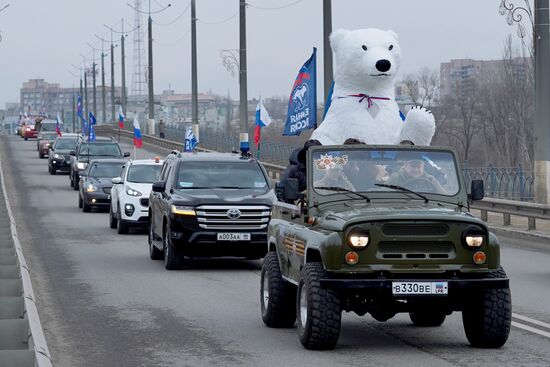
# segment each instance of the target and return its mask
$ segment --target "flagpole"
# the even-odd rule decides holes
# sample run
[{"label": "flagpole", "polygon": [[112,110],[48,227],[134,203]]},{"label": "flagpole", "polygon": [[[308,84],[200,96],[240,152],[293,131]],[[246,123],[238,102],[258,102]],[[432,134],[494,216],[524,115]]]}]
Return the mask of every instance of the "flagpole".
[{"label": "flagpole", "polygon": [[258,143],[257,155],[257,159],[260,160],[260,155],[261,149],[260,151],[262,137],[261,136],[260,134],[260,139]]}]

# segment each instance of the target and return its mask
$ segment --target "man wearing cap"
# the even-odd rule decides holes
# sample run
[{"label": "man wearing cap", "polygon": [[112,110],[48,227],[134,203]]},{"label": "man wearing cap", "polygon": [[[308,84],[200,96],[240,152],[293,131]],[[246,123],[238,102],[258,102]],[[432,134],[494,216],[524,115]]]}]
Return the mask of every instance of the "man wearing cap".
[{"label": "man wearing cap", "polygon": [[[425,161],[419,156],[412,155],[414,156],[405,157],[403,166],[396,172],[392,173],[387,181],[388,184],[398,185],[413,190],[420,190],[416,187],[418,186],[422,187],[421,191],[445,194],[446,190],[441,185],[434,176],[427,174],[424,170]],[[426,182],[424,185],[422,181]]]}]

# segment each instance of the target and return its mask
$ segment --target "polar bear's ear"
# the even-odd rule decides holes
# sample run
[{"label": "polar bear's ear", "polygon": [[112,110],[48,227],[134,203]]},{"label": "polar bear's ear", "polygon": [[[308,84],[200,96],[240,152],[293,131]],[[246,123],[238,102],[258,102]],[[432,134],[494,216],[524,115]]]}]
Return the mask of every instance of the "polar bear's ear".
[{"label": "polar bear's ear", "polygon": [[396,40],[397,43],[399,41],[399,37],[398,37],[397,33],[392,30],[388,30],[387,32]]},{"label": "polar bear's ear", "polygon": [[331,33],[330,38],[329,36],[331,46],[334,51],[337,51],[338,47],[347,36],[350,32],[350,31],[343,29],[339,29]]}]

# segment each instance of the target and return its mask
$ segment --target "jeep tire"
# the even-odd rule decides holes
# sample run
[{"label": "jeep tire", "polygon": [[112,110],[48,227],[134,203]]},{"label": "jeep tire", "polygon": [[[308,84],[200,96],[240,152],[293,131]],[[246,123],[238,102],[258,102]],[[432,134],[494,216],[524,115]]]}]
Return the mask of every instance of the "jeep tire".
[{"label": "jeep tire", "polygon": [[320,279],[325,278],[327,274],[321,263],[308,263],[303,267],[298,287],[296,303],[297,324],[298,333],[302,344],[306,349],[319,350],[324,350],[333,349],[338,341],[341,324],[341,309],[340,300],[334,290],[322,289],[320,285]]},{"label": "jeep tire", "polygon": [[435,311],[416,311],[414,312],[410,312],[409,316],[414,325],[420,327],[437,327],[442,325],[446,318],[446,315],[443,313]]},{"label": "jeep tire", "polygon": [[[512,308],[511,301],[511,294],[509,288],[503,288],[501,289],[484,289],[469,295],[470,300],[465,306],[462,315],[464,329],[468,340],[473,347],[486,348],[501,348],[506,342],[510,333]],[[505,271],[501,268],[499,270],[489,274],[487,278],[507,278]]]},{"label": "jeep tire", "polygon": [[183,256],[180,251],[171,244],[170,235],[169,236],[170,231],[169,226],[165,225],[163,233],[163,248],[165,268],[167,270],[180,270],[183,266]]},{"label": "jeep tire", "polygon": [[74,173],[72,177],[71,183],[72,183],[73,190],[75,190],[75,191],[79,189],[79,177],[78,173]]},{"label": "jeep tire", "polygon": [[111,229],[116,229],[117,227],[117,217],[114,216],[112,209],[112,205],[109,205],[109,225]]},{"label": "jeep tire", "polygon": [[296,320],[296,287],[282,278],[277,253],[273,251],[268,253],[264,259],[261,274],[260,303],[261,307],[262,319],[266,326],[274,328],[288,328],[293,326]]},{"label": "jeep tire", "polygon": [[148,231],[148,236],[149,254],[151,259],[154,260],[163,260],[164,256],[163,252],[157,248],[154,244],[154,230],[152,224],[152,216],[150,219]]},{"label": "jeep tire", "polygon": [[117,233],[120,234],[128,234],[130,225],[124,220],[122,218],[120,207],[119,205],[117,208]]}]

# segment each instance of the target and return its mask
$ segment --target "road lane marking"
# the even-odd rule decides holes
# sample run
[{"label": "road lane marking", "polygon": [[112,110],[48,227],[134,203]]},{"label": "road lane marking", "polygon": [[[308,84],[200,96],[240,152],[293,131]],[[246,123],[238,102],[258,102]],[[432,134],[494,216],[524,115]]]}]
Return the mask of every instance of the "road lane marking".
[{"label": "road lane marking", "polygon": [[545,337],[550,338],[550,332],[543,331],[530,326],[525,325],[514,321],[512,321],[512,326],[537,334]]},{"label": "road lane marking", "polygon": [[545,328],[550,329],[550,324],[534,319],[521,315],[514,313],[512,313],[512,317],[529,323],[532,324],[544,327]]}]

